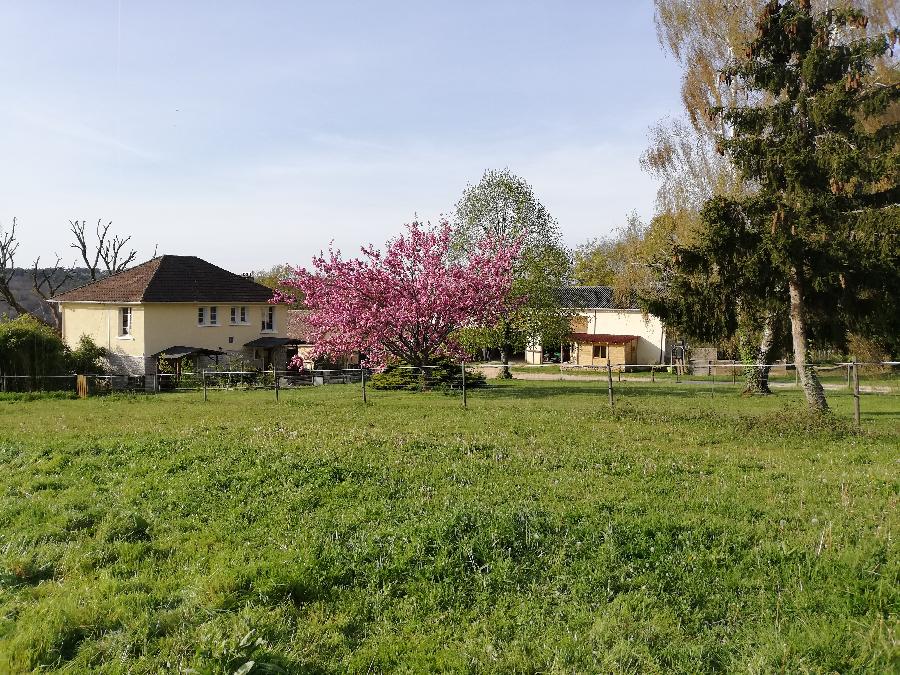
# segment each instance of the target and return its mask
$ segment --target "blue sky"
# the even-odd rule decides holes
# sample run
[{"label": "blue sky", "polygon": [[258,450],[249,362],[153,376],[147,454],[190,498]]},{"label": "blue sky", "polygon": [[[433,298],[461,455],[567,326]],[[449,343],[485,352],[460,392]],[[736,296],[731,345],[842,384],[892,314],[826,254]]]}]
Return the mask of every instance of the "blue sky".
[{"label": "blue sky", "polygon": [[112,220],[117,231],[131,233],[143,259],[153,252],[195,254],[239,272],[284,261],[303,265],[331,240],[348,253],[367,242],[381,243],[414,217],[433,220],[451,211],[467,183],[476,183],[484,169],[507,167],[527,179],[561,226],[568,245],[611,232],[631,210],[651,216],[656,186],[638,167],[650,124],[679,112],[679,69],[657,44],[651,3],[498,1],[457,2],[131,2],[124,0],[49,2],[33,0],[0,4],[0,152],[0,224],[19,217],[21,263],[57,252],[66,256],[68,219]]}]

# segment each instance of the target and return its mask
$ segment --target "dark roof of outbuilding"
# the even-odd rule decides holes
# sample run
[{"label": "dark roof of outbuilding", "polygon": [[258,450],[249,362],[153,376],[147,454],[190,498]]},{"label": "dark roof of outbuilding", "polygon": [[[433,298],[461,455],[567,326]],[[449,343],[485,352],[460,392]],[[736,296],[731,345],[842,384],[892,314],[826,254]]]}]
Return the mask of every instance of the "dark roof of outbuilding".
[{"label": "dark roof of outbuilding", "polygon": [[616,308],[614,302],[614,293],[612,287],[606,286],[571,286],[559,289],[558,294],[560,305],[567,308],[584,309],[607,308]]},{"label": "dark roof of outbuilding", "polygon": [[219,350],[213,350],[205,348],[182,346],[173,346],[152,355],[160,358],[169,359],[179,359],[187,356],[196,355],[213,356],[226,354]]},{"label": "dark roof of outbuilding", "polygon": [[249,278],[233,273],[194,256],[163,255],[119,273],[98,280],[68,291],[54,298],[57,302],[127,302],[131,303],[170,302],[235,302],[268,302],[273,296],[273,291]]},{"label": "dark roof of outbuilding", "polygon": [[266,336],[264,337],[257,338],[243,345],[244,347],[251,348],[272,348],[284,346],[295,346],[304,345],[303,341],[297,339],[280,337],[270,337]]},{"label": "dark roof of outbuilding", "polygon": [[574,341],[580,343],[605,344],[614,345],[627,344],[627,343],[638,339],[638,336],[630,335],[600,334],[580,333],[571,333],[570,338]]}]

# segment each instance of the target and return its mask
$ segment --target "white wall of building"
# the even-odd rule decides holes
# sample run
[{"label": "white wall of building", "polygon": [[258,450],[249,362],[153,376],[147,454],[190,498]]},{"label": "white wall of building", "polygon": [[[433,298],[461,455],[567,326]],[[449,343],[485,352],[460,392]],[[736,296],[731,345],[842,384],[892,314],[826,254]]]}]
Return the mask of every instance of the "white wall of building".
[{"label": "white wall of building", "polygon": [[[587,334],[635,335],[639,338],[635,357],[638,364],[657,364],[667,361],[669,351],[665,331],[660,319],[651,315],[645,315],[638,309],[593,309],[576,312],[576,317],[587,318]],[[537,364],[541,363],[542,350],[540,344],[531,344],[526,351],[526,363]]]},{"label": "white wall of building", "polygon": [[636,359],[639,364],[654,364],[663,362],[666,357],[666,340],[665,331],[660,319],[651,315],[645,315],[638,309],[619,310],[613,309],[595,309],[578,313],[588,318],[588,332],[595,334],[634,335],[639,337],[637,346]]}]

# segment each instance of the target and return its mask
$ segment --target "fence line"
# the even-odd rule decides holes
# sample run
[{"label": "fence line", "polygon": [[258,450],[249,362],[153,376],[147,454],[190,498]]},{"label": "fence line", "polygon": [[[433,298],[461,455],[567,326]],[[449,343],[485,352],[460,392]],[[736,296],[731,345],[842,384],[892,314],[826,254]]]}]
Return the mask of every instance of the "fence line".
[{"label": "fence line", "polygon": [[[0,375],[0,391],[9,392],[11,383],[16,394],[31,391],[78,391],[80,395],[126,390],[160,393],[166,391],[203,391],[204,400],[208,400],[209,391],[244,389],[272,390],[278,402],[281,390],[329,384],[361,384],[361,398],[364,403],[368,402],[367,383],[374,370],[364,367],[352,368],[281,370],[206,370],[183,373],[159,373],[144,375],[114,374],[92,374],[81,376],[74,374],[42,375]],[[613,407],[615,398],[612,373],[613,368],[617,369],[619,383],[623,381],[623,372],[644,369],[649,370],[649,382],[655,382],[657,372],[674,371],[675,383],[710,384],[709,393],[714,394],[716,385],[737,384],[737,372],[759,367],[754,363],[712,361],[698,367],[701,372],[689,374],[681,371],[677,364],[612,364],[608,361],[603,365],[560,367],[560,376],[567,371],[596,371],[609,397],[609,405]],[[900,361],[852,361],[827,364],[806,364],[818,371],[847,370],[847,388],[851,390],[853,398],[854,418],[858,427],[860,420],[860,400],[861,396],[859,366],[900,366]],[[455,365],[460,371],[451,377],[450,387],[461,390],[463,407],[468,407],[466,371],[501,365],[462,362]],[[445,366],[393,366],[395,370],[410,370],[424,372]],[[796,368],[796,362],[761,364],[766,367]],[[731,378],[716,379],[721,370],[730,371]],[[887,394],[893,392],[893,370],[890,383]],[[876,394],[887,392],[869,389]],[[694,379],[681,379],[690,374]],[[636,379],[624,378],[626,383]]]}]

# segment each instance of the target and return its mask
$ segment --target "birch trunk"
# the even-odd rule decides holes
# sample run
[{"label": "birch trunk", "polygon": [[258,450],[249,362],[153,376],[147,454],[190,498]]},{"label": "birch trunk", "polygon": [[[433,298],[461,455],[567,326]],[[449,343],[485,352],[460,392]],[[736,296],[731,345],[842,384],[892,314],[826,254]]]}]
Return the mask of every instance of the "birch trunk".
[{"label": "birch trunk", "polygon": [[823,388],[815,372],[814,368],[808,365],[808,355],[807,351],[808,335],[805,313],[802,284],[796,271],[793,269],[789,280],[790,314],[795,366],[797,370],[799,381],[811,409],[816,412],[828,412],[828,407]]},{"label": "birch trunk", "polygon": [[764,322],[759,343],[755,346],[752,357],[753,363],[745,367],[745,394],[756,394],[767,395],[771,394],[768,383],[770,369],[769,365],[774,341],[774,317],[768,316]]}]

